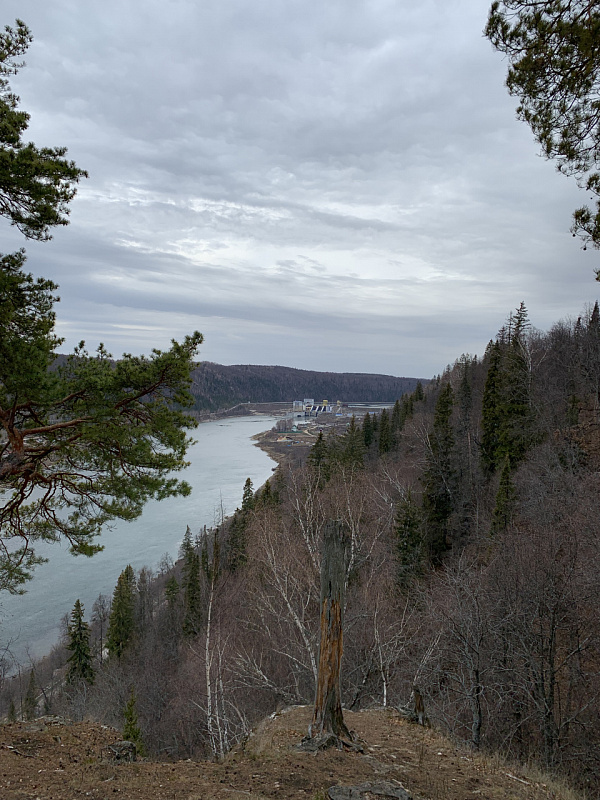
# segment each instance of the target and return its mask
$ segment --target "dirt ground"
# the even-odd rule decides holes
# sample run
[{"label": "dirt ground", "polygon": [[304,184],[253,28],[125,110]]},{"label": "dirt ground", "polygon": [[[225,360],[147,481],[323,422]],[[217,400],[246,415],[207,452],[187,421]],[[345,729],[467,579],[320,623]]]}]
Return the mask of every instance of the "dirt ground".
[{"label": "dirt ground", "polygon": [[87,797],[99,800],[118,797],[145,800],[257,800],[274,797],[295,800],[326,800],[328,787],[338,785],[349,786],[370,782],[385,782],[403,786],[415,798],[434,800],[551,800],[571,798],[493,759],[457,749],[436,732],[405,722],[395,711],[373,710],[357,713],[345,712],[346,724],[358,735],[365,753],[331,750],[314,754],[296,750],[296,745],[307,731],[312,709],[298,706],[266,720],[223,763],[139,761],[120,765],[112,762],[107,746],[121,738],[117,731],[94,723],[69,723],[51,717],[32,722],[0,725],[0,800],[70,800]]}]

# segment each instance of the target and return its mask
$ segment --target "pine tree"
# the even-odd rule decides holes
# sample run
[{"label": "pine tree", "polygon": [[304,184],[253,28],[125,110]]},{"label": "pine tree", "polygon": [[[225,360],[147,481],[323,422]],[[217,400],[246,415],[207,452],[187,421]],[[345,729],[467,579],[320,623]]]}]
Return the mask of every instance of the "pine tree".
[{"label": "pine tree", "polygon": [[439,395],[436,403],[433,426],[429,439],[429,452],[427,456],[427,465],[424,475],[424,487],[423,504],[429,549],[434,563],[450,547],[449,521],[454,505],[456,474],[454,460],[454,434],[452,426],[452,418],[454,395],[451,384],[446,383]]},{"label": "pine tree", "polygon": [[93,668],[90,644],[90,631],[89,626],[84,620],[84,610],[79,598],[75,603],[68,628],[68,639],[67,648],[71,653],[67,661],[68,667],[66,680],[70,685],[83,681],[90,685],[94,683],[95,673]]},{"label": "pine tree", "polygon": [[421,381],[417,381],[415,388],[413,397],[415,402],[419,402],[424,400],[424,392],[423,387]]},{"label": "pine tree", "polygon": [[143,740],[142,732],[138,722],[137,707],[136,709],[137,699],[132,685],[129,698],[123,712],[124,722],[123,733],[122,731],[123,740],[131,742],[135,745],[137,754],[143,757],[147,752]]},{"label": "pine tree", "polygon": [[135,633],[135,575],[132,567],[129,564],[119,577],[114,591],[107,635],[107,647],[109,654],[120,659]]}]

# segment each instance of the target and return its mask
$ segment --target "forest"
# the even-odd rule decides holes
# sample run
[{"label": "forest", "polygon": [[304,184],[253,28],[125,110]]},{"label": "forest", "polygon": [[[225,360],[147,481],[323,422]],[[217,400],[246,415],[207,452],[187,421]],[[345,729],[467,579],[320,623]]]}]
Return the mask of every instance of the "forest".
[{"label": "forest", "polygon": [[349,420],[344,430],[320,435],[304,464],[279,469],[262,488],[244,485],[239,509],[214,529],[187,530],[177,564],[164,562],[155,573],[124,566],[112,598],[99,597],[88,617],[78,602],[65,626],[64,640],[49,657],[1,683],[0,713],[9,718],[51,713],[116,725],[152,756],[220,758],[261,718],[281,707],[314,702],[318,651],[320,554],[324,527],[329,520],[341,520],[351,541],[347,567],[342,696],[345,709],[392,706],[410,713],[417,692],[424,700],[424,722],[442,730],[471,749],[497,752],[521,761],[535,762],[593,793],[597,791],[600,768],[600,626],[596,609],[600,586],[600,542],[597,503],[600,466],[600,314],[597,302],[574,320],[559,321],[546,334],[531,327],[524,304],[514,311],[480,357],[464,354],[431,382],[399,397],[392,410]]},{"label": "forest", "polygon": [[226,366],[209,362],[201,362],[192,373],[191,391],[194,397],[194,410],[199,411],[215,411],[246,402],[261,403],[290,402],[310,397],[320,404],[325,399],[335,403],[339,398],[345,402],[381,402],[392,401],[404,393],[414,390],[418,379],[375,374],[319,372],[279,366],[241,365]]}]

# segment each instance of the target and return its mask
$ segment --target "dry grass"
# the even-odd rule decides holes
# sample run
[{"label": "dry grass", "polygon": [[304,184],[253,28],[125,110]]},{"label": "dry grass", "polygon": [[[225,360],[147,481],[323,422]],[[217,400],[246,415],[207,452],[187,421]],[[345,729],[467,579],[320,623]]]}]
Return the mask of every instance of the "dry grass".
[{"label": "dry grass", "polygon": [[295,748],[306,731],[313,711],[297,707],[262,722],[244,746],[231,753],[222,764],[186,761],[173,763],[143,762],[118,766],[108,760],[106,746],[119,738],[118,732],[92,724],[55,725],[50,721],[34,725],[24,723],[0,726],[0,799],[9,800],[71,800],[78,797],[148,800],[261,800],[276,797],[288,800],[326,800],[328,787],[339,784],[348,786],[376,780],[399,782],[418,799],[443,800],[582,800],[582,796],[530,769],[510,765],[498,758],[463,751],[434,731],[409,724],[391,710],[374,710],[345,714],[346,721],[363,742],[364,754],[334,750],[311,755]]}]

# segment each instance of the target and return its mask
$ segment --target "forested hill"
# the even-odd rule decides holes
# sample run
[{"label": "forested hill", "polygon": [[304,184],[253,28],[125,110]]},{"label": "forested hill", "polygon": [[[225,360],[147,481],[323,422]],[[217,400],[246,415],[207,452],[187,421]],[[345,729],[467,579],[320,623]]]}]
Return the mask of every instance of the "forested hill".
[{"label": "forested hill", "polygon": [[215,410],[229,407],[241,402],[291,402],[296,399],[313,398],[319,403],[326,399],[331,402],[337,401],[392,402],[406,393],[414,391],[418,379],[374,374],[320,372],[303,370],[280,366],[238,365],[225,366],[210,362],[204,362],[194,369],[192,391],[196,399],[195,409],[200,410]]}]

